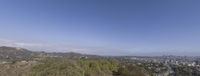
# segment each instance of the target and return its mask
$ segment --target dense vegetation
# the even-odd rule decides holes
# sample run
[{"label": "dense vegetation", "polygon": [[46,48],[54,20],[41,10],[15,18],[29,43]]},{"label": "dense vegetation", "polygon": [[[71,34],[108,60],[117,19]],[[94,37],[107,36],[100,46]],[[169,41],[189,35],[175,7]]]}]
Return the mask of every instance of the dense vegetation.
[{"label": "dense vegetation", "polygon": [[106,58],[93,55],[85,55],[74,53],[54,53],[36,52],[32,52],[28,50],[21,48],[12,47],[8,47],[2,46],[4,47],[0,47],[0,76],[145,76],[146,72],[142,67],[138,67],[135,65],[122,65],[121,61],[111,58]]},{"label": "dense vegetation", "polygon": [[31,76],[146,76],[144,72],[145,70],[139,67],[137,67],[134,65],[120,66],[119,62],[117,60],[111,59],[95,59],[97,60],[89,59],[78,59],[74,60],[68,59],[59,59],[56,58],[52,59],[47,59],[42,63],[37,65],[32,68],[32,71]]},{"label": "dense vegetation", "polygon": [[115,61],[109,60],[111,61],[101,60],[78,60],[64,59],[60,59],[57,58],[53,59],[47,59],[41,64],[39,64],[33,67],[32,71],[33,71],[32,75],[35,76],[105,76],[112,75],[112,71],[116,71],[117,69],[117,65]]}]

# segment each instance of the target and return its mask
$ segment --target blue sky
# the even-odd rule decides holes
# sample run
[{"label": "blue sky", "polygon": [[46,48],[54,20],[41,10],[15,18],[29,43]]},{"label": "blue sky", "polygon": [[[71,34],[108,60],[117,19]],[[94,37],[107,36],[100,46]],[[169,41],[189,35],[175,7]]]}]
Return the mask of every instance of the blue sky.
[{"label": "blue sky", "polygon": [[[103,53],[107,53],[115,55],[116,52],[120,53],[122,52],[127,55],[131,54],[142,53],[157,53],[166,54],[162,52],[177,52],[177,55],[180,51],[181,54],[186,52],[193,53],[199,52],[200,38],[200,4],[199,6],[200,1],[196,0],[17,0],[0,0],[0,38],[5,39],[14,40],[24,42],[34,43],[41,42],[46,42],[54,44],[55,43],[57,44],[79,46],[90,48],[97,48],[95,49],[104,48],[109,49],[109,51],[102,49]],[[97,54],[100,52],[93,51],[85,51],[83,52]]]}]

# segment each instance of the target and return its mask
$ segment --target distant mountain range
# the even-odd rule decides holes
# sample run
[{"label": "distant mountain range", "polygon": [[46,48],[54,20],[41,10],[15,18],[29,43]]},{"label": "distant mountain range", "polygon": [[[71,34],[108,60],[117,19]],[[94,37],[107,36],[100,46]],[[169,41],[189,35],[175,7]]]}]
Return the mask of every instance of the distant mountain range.
[{"label": "distant mountain range", "polygon": [[22,58],[29,58],[33,56],[34,54],[34,53],[26,49],[22,48],[14,47],[9,47],[4,46],[0,47],[0,58],[3,59],[14,59],[19,58],[17,59]]},{"label": "distant mountain range", "polygon": [[71,52],[64,53],[58,52],[37,52],[31,51],[27,49],[17,47],[13,47],[1,46],[0,49],[0,59],[29,59],[35,57],[70,57],[74,58],[87,57],[85,56],[93,58],[99,57],[101,56],[93,55],[89,55],[77,53]]}]

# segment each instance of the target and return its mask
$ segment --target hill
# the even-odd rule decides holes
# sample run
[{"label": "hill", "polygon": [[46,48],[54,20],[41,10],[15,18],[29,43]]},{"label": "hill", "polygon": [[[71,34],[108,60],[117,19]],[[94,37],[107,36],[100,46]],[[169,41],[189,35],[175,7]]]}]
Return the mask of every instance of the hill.
[{"label": "hill", "polygon": [[1,48],[0,46],[0,58],[3,59],[21,59],[28,58],[32,57],[34,53],[28,50],[23,48],[13,47],[2,46]]},{"label": "hill", "polygon": [[56,57],[71,58],[89,58],[87,57],[92,58],[98,58],[102,56],[93,55],[83,54],[72,52],[64,52],[66,53],[62,52],[37,52],[22,48],[16,47],[1,46],[0,49],[0,59],[4,59],[11,60],[9,59],[14,60],[19,59],[23,60],[25,59],[27,60],[31,58],[38,57],[42,58],[45,57]]}]

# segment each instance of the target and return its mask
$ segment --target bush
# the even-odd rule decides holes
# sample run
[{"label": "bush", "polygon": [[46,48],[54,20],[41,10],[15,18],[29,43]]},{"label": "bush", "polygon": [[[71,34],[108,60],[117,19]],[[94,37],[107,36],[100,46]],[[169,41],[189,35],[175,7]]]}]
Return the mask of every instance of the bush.
[{"label": "bush", "polygon": [[42,63],[37,65],[32,68],[32,71],[31,76],[112,76],[112,72],[115,71],[117,71],[117,66],[118,64],[116,60],[105,60],[101,59],[93,60],[79,60],[63,59],[56,59],[52,58],[54,59],[47,59],[42,62]]}]

